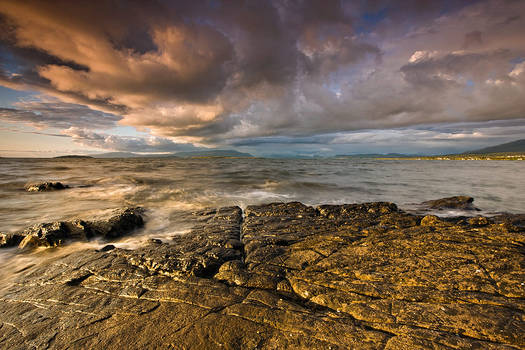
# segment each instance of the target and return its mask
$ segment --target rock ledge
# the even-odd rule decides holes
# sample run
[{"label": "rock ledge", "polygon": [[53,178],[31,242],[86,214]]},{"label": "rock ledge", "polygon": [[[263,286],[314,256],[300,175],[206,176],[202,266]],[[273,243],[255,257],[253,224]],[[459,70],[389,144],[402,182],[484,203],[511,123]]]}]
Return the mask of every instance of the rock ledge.
[{"label": "rock ledge", "polygon": [[88,348],[263,349],[524,349],[525,345],[525,233],[522,216],[479,217],[470,219],[411,215],[400,210],[392,203],[371,203],[312,207],[294,202],[247,207],[243,216],[239,207],[204,210],[195,214],[197,225],[187,234],[165,243],[155,240],[136,250],[126,250],[109,246],[105,249],[81,251],[25,270],[0,291],[0,348],[18,349],[35,348]]}]

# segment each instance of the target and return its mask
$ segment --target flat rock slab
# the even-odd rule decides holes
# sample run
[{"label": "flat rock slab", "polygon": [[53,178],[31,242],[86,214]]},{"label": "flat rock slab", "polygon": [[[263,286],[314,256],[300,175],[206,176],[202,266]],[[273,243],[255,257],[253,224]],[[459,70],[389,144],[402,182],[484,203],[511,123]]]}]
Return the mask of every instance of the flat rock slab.
[{"label": "flat rock slab", "polygon": [[69,348],[76,349],[166,348],[187,349],[525,349],[525,229],[520,225],[522,217],[505,216],[477,219],[425,217],[404,213],[391,203],[373,203],[311,207],[294,202],[249,207],[243,212],[237,207],[206,210],[195,214],[198,224],[187,234],[168,242],[153,241],[137,250],[112,249],[79,251],[22,271],[0,288],[0,348],[13,349]]}]

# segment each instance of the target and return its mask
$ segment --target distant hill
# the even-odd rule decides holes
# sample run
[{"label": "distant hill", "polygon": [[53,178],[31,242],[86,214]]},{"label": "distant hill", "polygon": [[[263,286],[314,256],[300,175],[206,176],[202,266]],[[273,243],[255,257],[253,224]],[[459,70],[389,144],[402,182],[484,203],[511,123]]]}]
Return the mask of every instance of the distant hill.
[{"label": "distant hill", "polygon": [[498,153],[525,152],[525,139],[515,141],[497,145],[476,150],[467,152],[464,154],[475,154]]},{"label": "distant hill", "polygon": [[179,152],[172,155],[178,157],[185,157],[183,158],[192,157],[255,157],[248,153],[239,152],[234,150],[205,150],[201,151],[197,151]]},{"label": "distant hill", "polygon": [[287,154],[271,153],[273,154],[267,154],[262,157],[262,158],[271,159],[314,159],[314,156],[300,155],[293,154],[295,155]]},{"label": "distant hill", "polygon": [[248,153],[244,153],[233,150],[201,150],[199,151],[192,151],[162,154],[141,154],[129,152],[112,152],[94,155],[95,158],[157,158],[176,157],[181,158],[204,157],[252,157],[254,156]]},{"label": "distant hill", "polygon": [[97,154],[92,157],[99,158],[128,158],[141,157],[141,155],[129,152],[109,152],[107,153]]},{"label": "distant hill", "polygon": [[53,158],[58,159],[90,159],[95,158],[91,156],[81,155],[65,155],[63,156],[58,156]]},{"label": "distant hill", "polygon": [[397,158],[414,157],[414,155],[410,155],[395,153],[390,153],[386,154],[351,154],[345,155],[347,154],[336,155],[335,158],[388,158],[392,157],[393,158]]}]

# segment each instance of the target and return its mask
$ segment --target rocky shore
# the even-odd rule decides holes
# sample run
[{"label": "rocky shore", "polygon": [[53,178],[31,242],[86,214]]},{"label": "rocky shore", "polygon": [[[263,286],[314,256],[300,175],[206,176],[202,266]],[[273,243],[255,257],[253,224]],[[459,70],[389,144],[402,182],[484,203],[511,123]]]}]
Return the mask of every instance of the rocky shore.
[{"label": "rocky shore", "polygon": [[142,208],[128,208],[120,210],[115,210],[109,218],[87,221],[79,219],[71,221],[60,221],[48,223],[42,223],[34,225],[20,232],[8,233],[0,233],[0,248],[4,248],[16,246],[20,248],[51,247],[59,246],[69,241],[76,240],[86,241],[96,236],[100,236],[109,239],[116,238],[127,234],[138,228],[143,227]]},{"label": "rocky shore", "polygon": [[[399,210],[395,204],[383,202],[312,207],[292,202],[247,207],[244,211],[237,207],[204,210],[194,213],[195,225],[189,234],[176,236],[170,241],[151,240],[139,249],[127,250],[108,246],[103,249],[78,251],[20,271],[0,288],[0,348],[11,349],[140,349],[149,348],[204,349],[525,349],[525,215],[501,215],[493,217],[460,217],[443,219],[432,215],[414,215]],[[434,208],[458,204],[462,209],[473,209],[472,201],[467,197],[426,203]]]}]

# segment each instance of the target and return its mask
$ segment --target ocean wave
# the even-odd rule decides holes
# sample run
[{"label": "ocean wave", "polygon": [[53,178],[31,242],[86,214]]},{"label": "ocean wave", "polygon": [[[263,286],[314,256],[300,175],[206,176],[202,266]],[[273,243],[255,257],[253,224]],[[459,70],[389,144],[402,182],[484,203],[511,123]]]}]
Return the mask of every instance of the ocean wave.
[{"label": "ocean wave", "polygon": [[[480,163],[474,168],[468,163],[446,163],[420,162],[416,165],[402,161],[351,160],[339,159],[314,160],[238,159],[130,159],[126,160],[96,159],[83,162],[71,162],[52,160],[10,160],[3,161],[4,170],[0,177],[0,211],[3,219],[0,223],[0,231],[25,226],[38,222],[76,216],[83,217],[85,213],[126,206],[142,206],[159,212],[159,222],[165,219],[179,225],[171,214],[177,211],[196,210],[200,208],[233,205],[245,206],[277,201],[301,201],[310,205],[386,201],[390,201],[401,205],[463,193],[467,193],[476,198],[476,206],[491,212],[499,211],[520,212],[525,208],[525,196],[521,182],[516,174],[523,172],[525,163],[513,162],[498,163],[496,169],[494,163]],[[60,181],[72,187],[66,191],[30,194],[24,192],[23,187],[27,181]],[[497,169],[498,176],[493,175]]]}]

